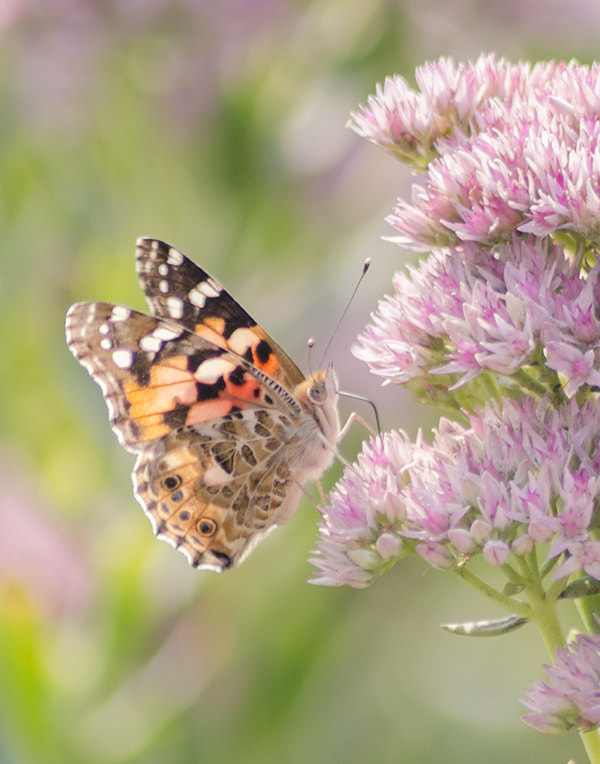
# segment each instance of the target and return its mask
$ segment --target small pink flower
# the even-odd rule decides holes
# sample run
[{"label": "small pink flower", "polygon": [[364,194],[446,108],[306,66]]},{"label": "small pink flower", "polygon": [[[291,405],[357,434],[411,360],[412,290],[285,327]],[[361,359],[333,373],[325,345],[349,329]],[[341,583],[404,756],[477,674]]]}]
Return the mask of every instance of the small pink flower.
[{"label": "small pink flower", "polygon": [[455,566],[455,560],[449,551],[440,543],[429,542],[416,545],[415,550],[420,556],[434,568],[443,569],[450,569]]},{"label": "small pink flower", "polygon": [[384,559],[390,559],[398,556],[401,550],[401,539],[396,535],[388,532],[382,534],[377,540],[375,547],[378,554]]},{"label": "small pink flower", "polygon": [[483,549],[483,557],[490,565],[503,565],[508,561],[511,551],[509,545],[505,542],[499,539],[491,539],[484,544]]},{"label": "small pink flower", "polygon": [[533,548],[534,542],[531,536],[526,533],[522,533],[515,538],[511,546],[511,551],[517,556],[523,556],[529,554]]},{"label": "small pink flower", "polygon": [[600,385],[600,370],[596,369],[597,363],[595,350],[591,349],[585,351],[565,341],[548,341],[545,346],[545,351],[548,367],[562,374],[567,380],[565,388],[565,393],[570,399],[582,385]]},{"label": "small pink flower", "polygon": [[575,573],[582,571],[596,579],[600,579],[600,542],[590,540],[571,542],[566,542],[563,538],[558,537],[548,553],[550,558],[567,551],[568,555],[563,562],[554,573],[553,578],[555,580],[562,578],[566,578]]},{"label": "small pink flower", "polygon": [[478,544],[472,533],[472,529],[470,531],[465,528],[456,528],[448,530],[448,539],[458,552],[468,554],[476,551]]}]

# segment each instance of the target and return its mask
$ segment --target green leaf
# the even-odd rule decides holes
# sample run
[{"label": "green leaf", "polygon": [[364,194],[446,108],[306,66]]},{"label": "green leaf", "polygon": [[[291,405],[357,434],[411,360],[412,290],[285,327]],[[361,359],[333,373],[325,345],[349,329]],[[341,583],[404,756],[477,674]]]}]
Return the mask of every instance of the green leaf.
[{"label": "green leaf", "polygon": [[498,636],[509,633],[522,627],[528,622],[528,619],[514,615],[497,619],[458,623],[442,624],[441,627],[451,633],[463,636],[484,637]]}]

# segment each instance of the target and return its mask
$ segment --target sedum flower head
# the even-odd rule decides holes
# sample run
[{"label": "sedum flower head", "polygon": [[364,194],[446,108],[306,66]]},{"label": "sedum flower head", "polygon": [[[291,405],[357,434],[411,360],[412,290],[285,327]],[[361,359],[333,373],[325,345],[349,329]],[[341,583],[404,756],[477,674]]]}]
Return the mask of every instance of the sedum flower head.
[{"label": "sedum flower head", "polygon": [[600,160],[599,145],[600,67],[572,63],[514,64],[483,55],[476,62],[455,66],[451,60],[442,59],[417,70],[418,91],[412,91],[402,77],[389,78],[361,110],[353,115],[351,125],[358,134],[378,144],[396,157],[425,173],[413,186],[411,203],[399,200],[388,220],[398,233],[393,240],[405,247],[420,250],[474,240],[488,246],[510,239],[514,232],[546,236],[562,229],[578,233],[596,243],[600,241]]},{"label": "sedum flower head", "polygon": [[558,579],[580,572],[600,578],[600,540],[594,536],[598,486],[595,452],[598,438],[597,391],[600,387],[600,291],[595,247],[600,229],[599,201],[600,67],[572,63],[513,64],[492,55],[458,66],[446,58],[416,70],[417,91],[399,77],[389,78],[350,123],[357,132],[423,173],[413,185],[411,203],[399,201],[389,221],[401,234],[396,240],[415,249],[435,247],[419,264],[394,277],[394,295],[383,298],[352,351],[386,382],[407,385],[418,399],[448,407],[470,422],[469,428],[443,420],[432,444],[412,443],[400,432],[389,433],[366,444],[356,464],[346,470],[325,509],[316,559],[318,582],[365,585],[404,554],[418,553],[436,567],[457,569],[479,552],[490,565],[504,566],[544,543]]},{"label": "sedum flower head", "polygon": [[592,402],[569,401],[558,408],[526,399],[522,402],[506,401],[502,408],[494,404],[471,416],[468,428],[443,419],[431,445],[419,441],[413,444],[402,432],[389,432],[366,443],[355,465],[350,465],[328,498],[313,561],[317,569],[314,584],[365,586],[407,554],[415,553],[440,570],[463,568],[479,554],[492,566],[503,566],[527,555],[535,544],[547,544],[547,558],[555,568],[555,581],[581,571],[600,578],[600,543],[593,539],[594,518],[600,504],[600,408]]},{"label": "sedum flower head", "polygon": [[564,246],[547,239],[515,237],[511,242],[488,249],[472,244],[435,251],[417,266],[395,276],[393,296],[384,298],[354,347],[354,354],[388,382],[411,384],[415,393],[435,394],[459,406],[466,400],[484,402],[489,396],[489,386],[480,393],[481,386],[472,385],[459,397],[453,392],[483,374],[503,375],[503,386],[515,386],[507,378],[520,372],[519,382],[535,386],[542,382],[550,388],[562,385],[566,396],[570,399],[582,386],[600,385],[600,290],[598,282],[598,266],[586,263],[581,254],[571,255]]}]

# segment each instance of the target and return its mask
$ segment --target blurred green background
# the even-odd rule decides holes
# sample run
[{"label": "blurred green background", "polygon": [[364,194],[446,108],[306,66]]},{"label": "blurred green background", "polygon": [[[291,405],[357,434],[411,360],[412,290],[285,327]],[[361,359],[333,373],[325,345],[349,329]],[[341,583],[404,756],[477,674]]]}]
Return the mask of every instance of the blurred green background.
[{"label": "blurred green background", "polygon": [[[518,699],[533,676],[540,676],[541,644],[527,629],[503,639],[471,641],[440,632],[439,622],[498,615],[452,580],[411,559],[366,591],[311,587],[308,557],[316,536],[317,514],[308,502],[288,525],[271,536],[242,567],[220,576],[192,571],[183,557],[155,539],[131,492],[132,457],[120,449],[111,433],[100,391],[67,352],[63,334],[64,311],[76,299],[102,299],[145,308],[134,274],[133,245],[139,235],[157,236],[179,246],[219,279],[305,368],[307,338],[314,336],[322,349],[351,292],[365,256],[373,257],[372,269],[330,352],[343,386],[378,401],[385,427],[432,428],[434,413],[415,408],[400,391],[383,390],[350,356],[349,346],[406,256],[379,237],[389,232],[382,219],[410,181],[405,170],[344,127],[348,116],[388,73],[411,77],[416,65],[445,54],[459,60],[492,50],[512,58],[592,58],[597,52],[600,12],[595,0],[515,0],[498,4],[480,0],[314,0],[178,0],[0,0],[0,393],[0,761],[17,763],[206,762],[562,762],[581,753],[576,737],[549,739],[521,725]],[[351,459],[361,432],[343,446]]]}]

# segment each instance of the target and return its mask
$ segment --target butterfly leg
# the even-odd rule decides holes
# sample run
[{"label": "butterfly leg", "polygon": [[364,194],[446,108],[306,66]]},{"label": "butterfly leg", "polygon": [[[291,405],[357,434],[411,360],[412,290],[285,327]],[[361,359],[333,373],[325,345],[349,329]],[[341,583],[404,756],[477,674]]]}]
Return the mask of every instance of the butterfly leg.
[{"label": "butterfly leg", "polygon": [[[350,464],[339,451],[337,446],[347,435],[351,427],[355,422],[360,423],[373,437],[378,434],[362,417],[355,412],[352,412],[340,430],[336,439],[336,443],[332,444],[321,434],[321,438],[326,447],[330,449],[339,463],[345,468],[349,468]],[[322,495],[322,486],[318,480],[319,487]]]},{"label": "butterfly leg", "polygon": [[355,412],[352,412],[339,432],[336,443],[341,442],[347,435],[351,427],[355,422],[360,424],[373,436],[378,434],[369,424],[366,420]]},{"label": "butterfly leg", "polygon": [[325,492],[323,488],[322,482],[319,478],[316,482],[319,493],[320,499],[320,504],[323,505],[325,501],[326,495],[325,497]]},{"label": "butterfly leg", "polygon": [[381,429],[378,411],[376,406],[373,401],[366,397],[351,393],[340,391],[339,390],[338,395],[367,403],[372,407],[377,428],[377,432],[359,415],[355,412],[352,412],[345,424],[341,429],[336,442],[339,442],[343,439],[354,422],[356,421],[362,424],[372,436],[377,434],[381,435]]}]

